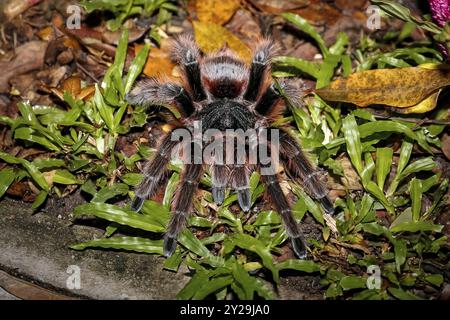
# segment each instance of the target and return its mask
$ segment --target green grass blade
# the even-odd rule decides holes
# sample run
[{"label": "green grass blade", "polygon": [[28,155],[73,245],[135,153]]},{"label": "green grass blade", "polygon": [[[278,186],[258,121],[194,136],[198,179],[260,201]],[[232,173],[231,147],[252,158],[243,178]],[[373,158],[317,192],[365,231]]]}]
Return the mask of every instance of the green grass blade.
[{"label": "green grass blade", "polygon": [[136,213],[132,211],[127,211],[117,206],[109,204],[101,203],[89,203],[78,206],[74,210],[74,215],[77,216],[90,215],[98,217],[113,222],[123,225],[129,226],[135,228],[141,229],[147,231],[160,233],[165,231],[165,228],[159,225],[155,224],[154,220],[145,215]]},{"label": "green grass blade", "polygon": [[325,58],[329,53],[329,51],[323,39],[320,35],[311,24],[308,23],[307,20],[298,15],[290,13],[285,13],[281,14],[284,19],[291,23],[315,40]]},{"label": "green grass blade", "polygon": [[422,203],[422,183],[420,179],[413,178],[410,183],[411,208],[413,221],[417,222],[420,219]]},{"label": "green grass blade", "polygon": [[230,238],[234,243],[237,246],[243,249],[248,250],[257,254],[261,258],[263,265],[271,271],[275,282],[279,283],[279,275],[278,271],[273,263],[272,256],[269,249],[265,247],[263,243],[257,239],[249,235],[245,234],[235,234]]},{"label": "green grass blade", "polygon": [[224,277],[219,277],[215,278],[203,283],[198,290],[197,290],[192,299],[195,300],[202,300],[204,299],[211,294],[216,292],[230,285],[233,281],[233,280],[232,276],[222,276]]},{"label": "green grass blade", "polygon": [[303,272],[310,273],[319,272],[321,268],[320,269],[320,265],[310,260],[298,260],[291,259],[284,261],[275,265],[277,269],[281,271],[282,270],[286,269],[295,270]]},{"label": "green grass blade", "polygon": [[135,237],[113,237],[111,238],[101,239],[97,239],[74,245],[69,248],[76,250],[83,250],[87,248],[97,248],[116,249],[139,252],[163,255],[163,240],[151,240],[143,238]]},{"label": "green grass blade", "polygon": [[103,188],[99,191],[95,193],[94,197],[92,198],[91,202],[99,203],[103,203],[117,196],[122,195],[126,195],[129,190],[129,188],[126,184],[120,183],[109,186]]},{"label": "green grass blade", "polygon": [[0,199],[8,189],[12,183],[15,179],[16,175],[13,169],[4,169],[0,171]]},{"label": "green grass blade", "polygon": [[131,89],[135,81],[143,69],[147,60],[150,49],[150,45],[149,44],[145,44],[145,46],[141,49],[132,62],[129,68],[127,76],[125,82],[125,94],[129,92]]},{"label": "green grass blade", "polygon": [[391,170],[391,167],[393,155],[393,149],[391,148],[377,148],[376,155],[376,173],[377,183],[381,190],[384,190],[384,186],[386,179],[389,174]]},{"label": "green grass blade", "polygon": [[360,138],[360,132],[363,132],[360,125],[359,131],[354,115],[348,115],[343,121],[342,128],[344,135],[348,153],[352,163],[358,173],[361,175],[363,170],[363,166],[361,156],[362,158],[362,148]]}]

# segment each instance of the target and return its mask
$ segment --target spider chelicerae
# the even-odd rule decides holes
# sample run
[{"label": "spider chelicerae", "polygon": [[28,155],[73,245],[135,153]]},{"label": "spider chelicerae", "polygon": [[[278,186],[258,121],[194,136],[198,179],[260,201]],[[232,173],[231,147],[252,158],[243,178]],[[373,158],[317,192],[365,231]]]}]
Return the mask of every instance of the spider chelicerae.
[{"label": "spider chelicerae", "polygon": [[[265,147],[268,159],[277,158],[291,178],[301,183],[304,190],[321,203],[326,213],[333,213],[333,206],[328,196],[328,191],[320,173],[307,158],[295,138],[289,134],[289,128],[285,125],[281,127],[274,124],[286,107],[286,96],[295,96],[298,91],[289,81],[282,82],[278,85],[272,80],[270,72],[271,59],[274,53],[274,43],[268,39],[263,39],[255,46],[251,66],[247,65],[235,55],[233,51],[226,47],[213,54],[202,55],[192,36],[184,35],[177,38],[172,45],[172,57],[181,67],[183,80],[182,84],[161,81],[153,78],[140,80],[126,98],[130,104],[147,106],[154,105],[172,105],[180,111],[182,117],[174,122],[172,131],[163,137],[153,158],[144,167],[143,172],[144,178],[135,191],[135,196],[131,205],[132,210],[139,211],[143,204],[144,200],[154,195],[162,182],[166,171],[166,167],[175,151],[181,149],[182,158],[187,159],[184,164],[180,182],[171,205],[172,216],[164,237],[164,255],[171,256],[176,249],[177,237],[185,226],[192,209],[193,198],[205,170],[209,170],[212,180],[212,195],[215,203],[219,205],[224,201],[226,187],[230,187],[237,193],[239,206],[245,212],[250,211],[251,201],[249,177],[253,170],[259,171],[270,200],[282,219],[286,231],[291,240],[293,250],[299,258],[307,258],[307,246],[301,231],[293,216],[289,203],[280,185],[280,178],[277,165],[275,170],[264,170],[269,167],[266,161],[261,161],[261,154],[257,153],[256,161],[250,163],[248,155],[238,161],[239,156],[229,154],[236,152],[236,147],[232,148],[217,149],[207,159],[195,152],[198,141],[182,141],[174,138],[176,130],[183,130],[194,133],[197,122],[201,124],[201,133],[205,134],[209,130],[214,130],[212,135],[200,140],[209,142],[223,136],[227,142],[228,132],[234,130],[262,132],[268,132],[264,139],[258,139],[256,145],[260,148]],[[246,151],[250,151],[249,140],[241,139]],[[276,131],[277,141],[272,142]],[[221,141],[219,147],[224,145]]]}]

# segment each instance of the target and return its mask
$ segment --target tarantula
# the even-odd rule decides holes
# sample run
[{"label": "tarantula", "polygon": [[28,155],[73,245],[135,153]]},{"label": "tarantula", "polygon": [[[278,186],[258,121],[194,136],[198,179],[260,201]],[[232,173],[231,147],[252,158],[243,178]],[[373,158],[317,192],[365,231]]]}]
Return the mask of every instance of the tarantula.
[{"label": "tarantula", "polygon": [[[193,132],[194,121],[202,121],[202,132],[208,129],[216,129],[224,134],[229,129],[256,130],[267,129],[279,131],[279,145],[276,151],[269,145],[269,156],[278,155],[285,170],[292,178],[302,182],[304,190],[321,203],[327,213],[333,213],[333,206],[328,196],[328,191],[317,170],[313,166],[302,151],[297,141],[288,132],[287,127],[278,127],[273,124],[280,116],[286,105],[285,96],[296,92],[294,86],[288,80],[276,85],[270,76],[271,60],[274,53],[274,43],[268,39],[262,39],[255,48],[251,65],[247,65],[241,60],[226,46],[214,54],[202,55],[192,36],[183,35],[173,42],[172,49],[173,60],[180,65],[184,84],[165,82],[152,78],[139,81],[126,98],[130,104],[147,106],[154,105],[171,105],[177,108],[183,116],[174,124],[174,129],[183,128]],[[237,164],[225,163],[219,159],[222,155],[216,154],[208,165],[189,148],[184,148],[184,155],[191,153],[197,159],[184,164],[180,182],[171,205],[172,217],[164,237],[164,256],[171,256],[176,248],[178,236],[185,226],[191,210],[194,196],[205,170],[208,166],[212,177],[212,195],[216,204],[220,205],[224,200],[226,187],[231,187],[237,192],[240,208],[247,213],[251,206],[251,197],[249,183],[249,176],[252,171],[264,169],[264,165],[258,162],[251,165],[245,162]],[[153,159],[146,164],[143,170],[144,178],[135,191],[135,196],[131,205],[132,210],[139,211],[145,199],[152,197],[162,182],[167,165],[174,151],[181,144],[168,133],[162,140]],[[265,184],[267,193],[276,210],[280,214],[294,251],[299,258],[306,258],[307,248],[303,235],[292,214],[288,201],[281,188],[279,175],[276,171],[270,174],[261,175],[261,180]],[[271,144],[267,139],[259,142],[259,146]]]}]

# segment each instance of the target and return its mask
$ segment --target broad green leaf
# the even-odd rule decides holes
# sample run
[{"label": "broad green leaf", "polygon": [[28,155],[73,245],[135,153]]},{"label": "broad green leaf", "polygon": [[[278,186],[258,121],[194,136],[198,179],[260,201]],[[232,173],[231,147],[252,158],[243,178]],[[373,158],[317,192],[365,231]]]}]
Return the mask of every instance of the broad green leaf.
[{"label": "broad green leaf", "polygon": [[175,191],[178,185],[180,177],[178,173],[174,172],[168,182],[165,191],[163,200],[162,204],[168,208],[169,208]]},{"label": "broad green leaf", "polygon": [[65,161],[60,159],[43,159],[37,158],[32,161],[32,164],[36,166],[39,170],[51,168],[65,167]]},{"label": "broad green leaf", "polygon": [[410,183],[410,193],[411,199],[412,217],[414,222],[420,221],[419,220],[421,215],[422,199],[422,183],[420,179],[413,178]]},{"label": "broad green leaf", "polygon": [[383,132],[394,132],[406,135],[408,137],[418,142],[419,145],[425,150],[432,153],[430,148],[428,144],[425,139],[418,135],[414,132],[407,126],[399,122],[395,121],[378,121],[374,122],[370,122],[363,124],[359,126],[359,131],[362,139],[370,136],[376,133]]},{"label": "broad green leaf", "polygon": [[345,276],[340,280],[339,284],[344,291],[361,288],[366,288],[366,285],[367,279],[359,276]]},{"label": "broad green leaf", "polygon": [[401,147],[400,152],[399,160],[398,162],[396,175],[393,180],[387,192],[387,196],[389,196],[393,195],[396,191],[400,182],[400,177],[402,172],[407,165],[410,159],[410,157],[412,152],[413,144],[407,140],[404,140]]},{"label": "broad green leaf", "polygon": [[440,287],[442,284],[444,280],[444,279],[443,275],[439,274],[435,274],[431,275],[425,276],[425,280],[430,283],[438,287]]},{"label": "broad green leaf", "polygon": [[347,151],[350,157],[351,161],[357,172],[361,175],[363,169],[362,158],[361,160],[362,154],[362,149],[360,139],[360,132],[364,132],[360,129],[358,131],[358,127],[354,116],[350,115],[343,120],[342,130],[343,130],[347,148]]},{"label": "broad green leaf", "polygon": [[201,239],[201,242],[205,245],[211,244],[214,243],[224,241],[227,236],[227,234],[219,232],[217,233],[215,233],[209,237],[208,237]]},{"label": "broad green leaf", "polygon": [[128,226],[152,232],[156,232],[160,233],[165,231],[165,228],[159,225],[155,224],[154,219],[149,218],[147,215],[139,214],[132,211],[127,211],[117,206],[109,204],[101,203],[87,203],[79,206],[75,208],[73,213],[75,216],[92,215],[109,221]]},{"label": "broad green leaf", "polygon": [[361,178],[362,184],[366,187],[370,182],[371,184],[372,180],[376,167],[371,154],[370,152],[365,152],[364,155],[365,165],[363,170],[361,174]]},{"label": "broad green leaf", "polygon": [[103,188],[94,194],[93,198],[92,198],[91,202],[96,203],[103,203],[119,195],[126,195],[129,190],[129,188],[126,184],[120,183],[118,183],[111,186],[108,186]]},{"label": "broad green leaf", "polygon": [[53,182],[56,183],[67,185],[81,184],[80,183],[80,181],[72,174],[67,170],[57,169],[59,170],[55,170],[55,174],[53,176]]},{"label": "broad green leaf", "polygon": [[341,56],[339,55],[330,54],[326,56],[324,61],[321,66],[319,71],[316,86],[317,90],[318,89],[322,88],[328,85],[333,77],[333,76],[338,65],[341,60]]},{"label": "broad green leaf", "polygon": [[232,274],[235,281],[237,285],[241,288],[244,295],[239,297],[242,300],[253,300],[255,288],[255,278],[250,276],[248,273],[239,262],[235,261],[235,262],[232,267]]},{"label": "broad green leaf", "polygon": [[329,51],[325,44],[325,42],[318,32],[315,29],[312,25],[307,22],[307,20],[298,15],[290,13],[283,13],[282,15],[284,19],[291,23],[308,35],[316,41],[322,53],[325,57],[329,54]]},{"label": "broad green leaf", "polygon": [[313,199],[297,186],[294,186],[293,191],[297,196],[303,200],[309,212],[312,214],[316,221],[323,225],[325,224],[325,223],[322,211],[319,206]]},{"label": "broad green leaf", "polygon": [[35,200],[32,205],[32,207],[33,211],[37,210],[45,201],[47,199],[48,193],[47,191],[41,190],[37,196]]},{"label": "broad green leaf", "polygon": [[391,231],[395,233],[400,232],[413,232],[411,233],[420,232],[441,232],[444,226],[435,224],[430,221],[403,221],[405,222],[400,222],[394,226],[390,228]]},{"label": "broad green leaf", "polygon": [[125,81],[125,94],[129,92],[131,89],[135,81],[143,69],[147,60],[150,49],[150,45],[149,44],[145,44],[144,46],[139,52],[131,64]]},{"label": "broad green leaf", "polygon": [[401,268],[405,262],[406,261],[407,251],[407,245],[406,241],[401,239],[398,239],[394,241],[390,241],[393,242],[394,248],[395,260],[397,272],[399,273],[401,272]]},{"label": "broad green leaf", "polygon": [[312,273],[320,271],[320,265],[319,265],[313,261],[309,260],[304,260],[290,259],[276,264],[275,267],[279,270],[289,269],[294,270],[310,273]]},{"label": "broad green leaf", "polygon": [[400,181],[401,180],[413,173],[416,173],[422,171],[430,171],[435,168],[436,164],[436,162],[430,157],[426,157],[428,158],[423,158],[416,161],[407,166],[401,173],[399,177]]},{"label": "broad green leaf", "polygon": [[206,228],[210,228],[214,225],[213,224],[209,219],[202,217],[196,216],[192,216],[189,220],[189,226],[201,227]]},{"label": "broad green leaf", "polygon": [[249,235],[245,234],[235,234],[230,238],[234,243],[237,246],[243,249],[248,250],[257,254],[261,259],[264,266],[271,271],[275,282],[279,283],[279,278],[278,271],[273,263],[272,256],[269,249],[265,247],[263,243],[257,239]]},{"label": "broad green leaf", "polygon": [[98,248],[117,249],[140,252],[147,253],[153,253],[161,255],[163,254],[163,240],[151,240],[143,238],[135,237],[111,237],[113,238],[97,239],[74,245],[69,248],[76,250],[83,250],[87,248]]},{"label": "broad green leaf", "polygon": [[386,179],[389,174],[391,170],[392,159],[393,155],[393,149],[391,148],[377,148],[376,155],[376,171],[377,183],[380,189],[384,191],[384,186]]},{"label": "broad green leaf", "polygon": [[393,17],[397,18],[406,22],[412,23],[428,31],[435,33],[440,33],[441,29],[435,24],[429,21],[425,21],[416,18],[411,14],[410,9],[402,5],[396,1],[388,0],[370,0],[373,4],[378,6],[382,11]]},{"label": "broad green leaf", "polygon": [[369,194],[365,193],[361,201],[361,205],[360,210],[355,221],[355,223],[358,223],[364,220],[364,219],[369,213],[373,208],[374,201],[372,197]]},{"label": "broad green leaf", "polygon": [[207,283],[209,279],[208,273],[204,271],[200,270],[197,270],[197,271],[194,275],[186,285],[177,295],[177,299],[182,300],[184,300],[191,299],[205,283]]},{"label": "broad green leaf", "polygon": [[278,56],[273,59],[274,63],[279,67],[289,67],[297,69],[304,73],[309,75],[317,79],[319,78],[320,66],[318,63],[305,60],[298,58],[287,56]]},{"label": "broad green leaf", "polygon": [[41,145],[52,151],[59,151],[60,149],[59,147],[54,144],[49,140],[31,127],[20,127],[22,128],[17,128],[14,132],[14,139],[20,139],[26,141],[30,141]]},{"label": "broad green leaf", "polygon": [[255,221],[253,224],[254,226],[271,225],[276,225],[281,223],[281,221],[280,217],[278,213],[274,211],[261,211],[263,212],[259,212]]},{"label": "broad green leaf", "polygon": [[192,252],[205,259],[205,262],[214,266],[220,266],[224,264],[222,257],[214,256],[198,238],[193,235],[189,229],[184,229],[178,237],[178,242],[183,246],[188,249]]},{"label": "broad green leaf", "polygon": [[208,281],[203,283],[201,287],[197,290],[192,299],[195,300],[203,300],[209,295],[229,285],[233,282],[233,278],[230,276],[222,276],[224,277],[219,277],[211,279]]},{"label": "broad green leaf", "polygon": [[21,164],[28,173],[37,184],[39,186],[44,190],[48,192],[50,188],[47,182],[42,174],[38,169],[36,166],[24,159],[14,157],[7,153],[0,151],[0,159],[10,164]]},{"label": "broad green leaf", "polygon": [[14,180],[16,176],[16,175],[13,169],[4,169],[0,171],[0,198],[2,197]]},{"label": "broad green leaf", "polygon": [[176,250],[173,254],[164,261],[164,269],[172,271],[177,272],[183,260],[183,256],[181,251],[180,250]]},{"label": "broad green leaf", "polygon": [[395,210],[393,206],[386,197],[382,190],[381,190],[377,184],[372,181],[369,181],[365,187],[372,195],[380,201],[389,213],[394,214]]},{"label": "broad green leaf", "polygon": [[399,288],[389,287],[388,289],[389,293],[393,295],[396,298],[402,300],[422,300],[422,299],[411,293],[403,290]]},{"label": "broad green leaf", "polygon": [[107,105],[97,84],[96,85],[96,89],[94,97],[94,101],[97,108],[103,120],[108,128],[112,131],[114,131],[115,127],[114,126],[114,118],[113,109],[109,106]]},{"label": "broad green leaf", "polygon": [[342,289],[338,284],[334,283],[332,283],[327,289],[325,293],[325,296],[328,298],[335,298],[340,296],[343,294]]},{"label": "broad green leaf", "polygon": [[142,181],[143,177],[143,175],[138,173],[128,173],[120,177],[121,180],[128,185],[131,186],[135,187],[136,186]]}]

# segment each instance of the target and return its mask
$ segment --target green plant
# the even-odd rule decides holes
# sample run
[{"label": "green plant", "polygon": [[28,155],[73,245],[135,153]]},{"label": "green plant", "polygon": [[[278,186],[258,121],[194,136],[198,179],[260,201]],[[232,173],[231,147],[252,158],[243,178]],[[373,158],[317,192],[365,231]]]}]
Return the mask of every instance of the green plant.
[{"label": "green plant", "polygon": [[149,17],[157,14],[156,20],[150,32],[150,37],[159,43],[160,40],[157,28],[170,20],[173,12],[177,12],[178,10],[177,6],[170,0],[82,0],[81,5],[85,8],[88,13],[92,12],[96,10],[109,11],[114,14],[115,18],[107,21],[107,26],[109,30],[114,31],[118,30],[124,23],[127,18],[139,15]]},{"label": "green plant", "polygon": [[[265,209],[256,216],[236,210],[236,194],[228,194],[220,208],[214,206],[211,194],[207,191],[194,203],[196,214],[189,219],[188,228],[179,237],[180,244],[174,255],[164,261],[164,268],[176,272],[183,262],[192,271],[193,277],[178,295],[178,299],[201,299],[211,296],[224,300],[230,293],[241,299],[265,298],[272,299],[276,296],[269,282],[279,283],[280,273],[287,269],[319,275],[328,298],[349,297],[356,299],[407,299],[418,298],[415,291],[426,285],[440,287],[444,280],[440,274],[426,271],[423,266],[430,263],[437,270],[448,269],[447,239],[441,234],[442,226],[437,221],[449,182],[437,172],[431,149],[442,146],[439,137],[445,129],[445,124],[416,124],[407,119],[379,120],[369,111],[344,105],[334,108],[314,94],[310,94],[299,108],[300,101],[292,101],[290,113],[283,121],[295,123],[294,133],[311,152],[313,160],[326,168],[344,186],[345,196],[336,200],[337,214],[335,218],[324,216],[321,208],[292,180],[288,186],[298,198],[293,208],[297,220],[301,221],[309,214],[321,230],[321,237],[309,237],[312,260],[289,259],[278,263],[272,258],[282,253],[287,237],[276,212]],[[0,122],[10,126],[15,138],[27,144],[37,144],[53,153],[52,158],[29,161],[0,152],[0,158],[10,166],[0,172],[0,197],[13,181],[30,179],[41,191],[32,207],[39,208],[50,193],[62,197],[64,185],[80,185],[84,194],[91,197],[90,202],[77,207],[74,212],[75,217],[87,215],[110,221],[104,237],[71,246],[75,251],[98,247],[133,251],[162,255],[162,237],[169,219],[169,205],[179,178],[180,163],[170,162],[171,174],[161,203],[146,200],[141,215],[116,205],[117,200],[127,200],[142,177],[137,171],[136,163],[151,156],[152,150],[142,145],[134,155],[127,157],[115,147],[118,138],[145,124],[147,116],[143,109],[129,107],[123,99],[144,66],[149,50],[148,45],[136,56],[126,76],[123,72],[127,47],[127,31],[121,37],[116,56],[101,85],[97,85],[94,97],[87,101],[76,101],[68,94],[64,95],[68,110],[56,107],[20,104],[21,117],[14,119],[0,116]],[[286,13],[285,18],[317,41],[324,57],[324,63],[314,63],[290,57],[277,57],[275,75],[290,76],[305,73],[317,79],[319,87],[326,86],[336,74],[351,74],[352,68],[345,34],[340,34],[335,45],[328,49],[319,34],[303,18]],[[378,45],[371,47],[360,46],[356,52],[363,69],[376,67],[374,55],[384,55],[375,49]],[[379,289],[367,288],[367,267],[373,265],[380,267],[383,284]],[[260,201],[264,190],[257,174],[252,174],[251,181],[252,205]],[[114,236],[123,226],[143,230],[153,237]],[[422,51],[405,49],[396,59],[418,58]],[[424,50],[434,62],[442,59],[437,52]],[[206,173],[201,182],[203,186],[210,186],[211,177]],[[447,116],[446,109],[436,112],[436,120]],[[398,151],[389,141],[403,140]],[[429,200],[429,206],[421,205],[424,198]],[[213,208],[217,215],[209,214]]]}]

